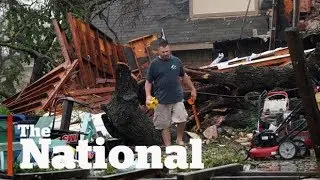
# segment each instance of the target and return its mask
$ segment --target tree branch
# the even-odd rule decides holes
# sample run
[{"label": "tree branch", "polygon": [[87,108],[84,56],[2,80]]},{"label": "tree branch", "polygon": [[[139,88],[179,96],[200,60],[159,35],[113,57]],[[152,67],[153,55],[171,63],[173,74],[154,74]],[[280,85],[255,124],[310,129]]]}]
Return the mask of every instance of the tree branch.
[{"label": "tree branch", "polygon": [[36,59],[40,57],[47,59],[49,61],[54,61],[49,56],[39,53],[39,52],[29,48],[19,46],[8,43],[2,42],[0,42],[0,46],[6,47],[20,51],[25,52],[32,56],[32,57]]},{"label": "tree branch", "polygon": [[5,97],[3,98],[7,98],[11,97],[11,95],[6,93],[8,92],[5,90],[0,90],[0,96]]},{"label": "tree branch", "polygon": [[95,10],[96,6],[99,6],[108,2],[112,2],[111,3],[115,1],[116,0],[98,0],[96,1],[94,2],[96,3],[92,3],[88,8],[87,12],[85,16],[85,20],[86,22],[90,22],[92,14]]}]

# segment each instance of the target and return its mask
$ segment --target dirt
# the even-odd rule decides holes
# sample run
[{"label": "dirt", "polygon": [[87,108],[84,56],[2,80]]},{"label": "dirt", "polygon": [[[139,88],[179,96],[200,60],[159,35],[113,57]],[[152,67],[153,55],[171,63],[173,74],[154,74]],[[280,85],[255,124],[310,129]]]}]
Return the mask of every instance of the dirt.
[{"label": "dirt", "polygon": [[315,158],[314,153],[311,149],[311,155],[308,157],[302,158],[298,158],[291,160],[283,160],[279,159],[273,160],[250,160],[244,165],[244,169],[247,171],[280,171],[285,172],[283,171],[290,172],[301,172],[312,171],[316,171],[317,167],[316,159]]}]

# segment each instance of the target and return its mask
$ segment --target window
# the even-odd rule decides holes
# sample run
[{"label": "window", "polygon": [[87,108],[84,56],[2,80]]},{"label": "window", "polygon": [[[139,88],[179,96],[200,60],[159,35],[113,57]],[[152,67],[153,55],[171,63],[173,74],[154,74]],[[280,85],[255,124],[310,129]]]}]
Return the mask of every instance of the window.
[{"label": "window", "polygon": [[190,0],[190,14],[191,18],[216,18],[238,16],[245,16],[247,9],[249,3],[248,14],[248,16],[252,16],[260,14],[259,13],[259,0]]}]

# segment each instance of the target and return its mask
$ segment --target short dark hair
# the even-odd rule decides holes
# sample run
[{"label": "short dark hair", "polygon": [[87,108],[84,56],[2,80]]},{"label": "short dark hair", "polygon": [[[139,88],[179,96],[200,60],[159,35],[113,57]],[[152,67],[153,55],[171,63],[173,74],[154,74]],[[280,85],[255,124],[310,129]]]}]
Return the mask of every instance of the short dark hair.
[{"label": "short dark hair", "polygon": [[167,40],[161,38],[159,41],[158,46],[159,47],[165,47],[169,45],[169,44]]}]

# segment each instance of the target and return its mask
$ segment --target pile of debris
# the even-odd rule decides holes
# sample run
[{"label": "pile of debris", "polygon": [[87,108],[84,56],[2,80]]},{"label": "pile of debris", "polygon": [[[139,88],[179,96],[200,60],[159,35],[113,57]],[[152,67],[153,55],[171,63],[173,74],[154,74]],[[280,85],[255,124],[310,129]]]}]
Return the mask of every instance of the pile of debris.
[{"label": "pile of debris", "polygon": [[[145,107],[145,94],[144,90],[145,74],[147,68],[153,55],[149,45],[158,39],[156,35],[147,36],[132,40],[126,45],[115,44],[111,39],[94,27],[73,17],[69,12],[68,16],[69,30],[62,30],[57,21],[53,21],[57,37],[59,41],[65,62],[34,83],[29,85],[14,96],[2,102],[12,113],[35,114],[54,111],[56,115],[62,112],[61,98],[69,98],[90,107],[93,114],[104,113],[102,117],[105,126],[111,136],[122,139],[131,145],[142,145],[161,144],[161,132],[155,130],[152,121],[153,112]],[[184,67],[187,73],[196,86],[199,95],[195,104],[197,113],[193,113],[192,106],[184,102],[190,115],[186,131],[194,132],[198,127],[201,131],[201,136],[207,139],[213,139],[225,132],[228,127],[250,131],[255,128],[257,121],[260,117],[260,112],[258,107],[260,100],[260,96],[263,91],[282,90],[288,92],[290,99],[290,108],[297,100],[296,81],[288,48],[284,47],[244,57],[232,59],[222,62],[218,58],[207,66],[197,67]],[[320,62],[315,49],[309,49],[304,51],[308,59],[307,63],[312,76],[316,79],[320,79],[317,68]],[[185,101],[190,96],[187,88],[185,94]],[[197,116],[201,124],[197,127],[196,120]],[[66,38],[69,31],[72,39]]]},{"label": "pile of debris", "polygon": [[[186,132],[193,132],[197,129],[196,116],[200,119],[201,123],[200,127],[201,131],[200,137],[206,139],[214,139],[221,134],[226,133],[230,128],[241,129],[244,131],[251,131],[257,127],[257,122],[261,115],[259,104],[261,100],[260,94],[265,91],[281,90],[287,92],[288,103],[286,105],[288,112],[294,108],[299,100],[299,96],[297,91],[294,71],[291,65],[290,55],[287,48],[281,48],[264,53],[258,55],[239,58],[216,64],[197,68],[185,67],[186,71],[196,86],[198,93],[196,105],[198,112],[194,115],[190,105],[185,101],[190,117],[187,126]],[[115,132],[110,136],[120,137],[135,145],[143,144],[146,145],[157,144],[161,145],[161,133],[153,128],[152,119],[152,113],[143,106],[140,102],[144,102],[144,83],[140,81],[139,84],[131,77],[129,67],[124,64],[119,64],[116,73],[116,88],[114,96],[110,103],[103,106],[103,109],[106,114],[103,119],[106,127],[110,128],[110,131]],[[305,53],[308,58],[307,63],[313,77],[319,76],[316,68],[319,64],[315,55],[315,49],[305,50]],[[185,99],[186,101],[190,96],[186,88]],[[193,136],[187,133],[188,137]],[[175,126],[172,127],[174,133]],[[248,141],[250,138],[244,138]]]},{"label": "pile of debris", "polygon": [[[224,62],[213,61],[210,65],[197,68],[186,67],[185,69],[197,85],[198,95],[198,101],[197,106],[199,119],[202,119],[201,128],[204,132],[204,137],[209,138],[215,137],[219,132],[223,132],[223,127],[228,126],[246,131],[251,131],[257,128],[257,122],[261,116],[261,112],[258,106],[262,107],[262,103],[261,94],[265,91],[283,91],[287,92],[289,97],[288,110],[292,110],[296,106],[299,101],[299,95],[296,86],[296,81],[294,71],[291,64],[290,55],[287,48],[279,48],[274,50],[241,58],[237,58]],[[315,69],[318,63],[314,53],[315,49],[309,49],[304,52],[308,58],[307,63],[313,77],[318,79],[317,69]],[[194,116],[190,116],[189,128],[194,129]],[[189,113],[193,114],[190,109]]]}]

